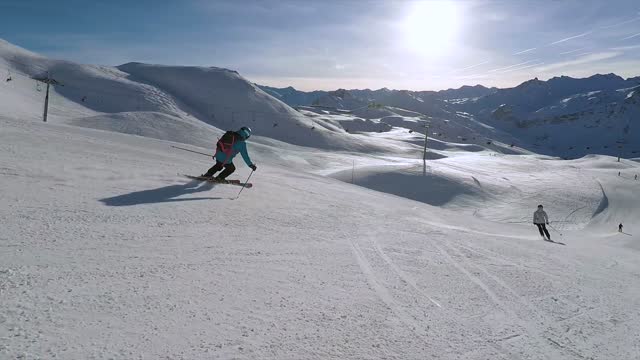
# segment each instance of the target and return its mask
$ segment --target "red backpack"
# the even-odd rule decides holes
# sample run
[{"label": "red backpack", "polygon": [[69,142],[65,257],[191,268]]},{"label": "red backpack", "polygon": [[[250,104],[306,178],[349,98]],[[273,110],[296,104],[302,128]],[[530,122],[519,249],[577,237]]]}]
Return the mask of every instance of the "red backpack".
[{"label": "red backpack", "polygon": [[236,132],[232,131],[226,131],[218,141],[216,145],[216,151],[220,151],[226,155],[226,159],[230,159],[233,155],[233,146],[237,140],[240,136]]}]

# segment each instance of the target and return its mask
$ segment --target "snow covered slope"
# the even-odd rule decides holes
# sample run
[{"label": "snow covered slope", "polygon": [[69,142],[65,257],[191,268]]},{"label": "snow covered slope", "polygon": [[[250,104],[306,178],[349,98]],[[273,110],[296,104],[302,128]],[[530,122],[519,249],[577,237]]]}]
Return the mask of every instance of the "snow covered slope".
[{"label": "snow covered slope", "polygon": [[[554,161],[547,157],[528,155],[493,156],[487,153],[480,153],[473,156],[451,156],[429,161],[425,170],[421,163],[360,167],[354,174],[348,169],[331,175],[346,182],[354,181],[357,185],[411,199],[491,221],[509,224],[531,224],[531,209],[541,203],[552,210],[555,223],[561,230],[582,229],[589,225],[595,216],[600,214],[607,195],[597,177],[599,173],[594,170],[594,164],[608,164],[612,166],[605,175],[609,177],[616,177],[618,168],[622,169],[627,179],[640,172],[640,168],[630,163],[616,163],[615,158],[599,156],[573,161]],[[617,221],[633,222],[631,218],[616,213],[607,218],[610,226]],[[565,179],[572,179],[572,187],[564,186]]]},{"label": "snow covered slope", "polygon": [[[252,179],[254,186],[236,199],[239,188],[198,183],[177,176],[176,172],[197,173],[211,165],[207,158],[184,152],[168,151],[170,142],[73,126],[0,118],[0,295],[0,358],[171,358],[306,359],[310,358],[485,359],[637,359],[640,347],[636,334],[640,332],[640,299],[638,251],[638,181],[631,180],[640,163],[618,163],[607,157],[584,158],[567,168],[564,161],[532,157],[464,155],[435,164],[423,187],[435,196],[446,197],[441,208],[271,164],[268,147],[252,147],[255,156],[264,160]],[[551,235],[567,246],[541,241],[527,218],[540,200],[564,236]],[[389,176],[378,183],[400,187],[420,185],[418,175],[407,185],[402,178]],[[512,186],[511,192],[499,208],[499,193]],[[581,225],[582,231],[563,227],[567,219]],[[615,234],[617,221],[625,221],[625,234]],[[581,203],[586,207],[573,215],[566,212]],[[483,196],[491,206],[475,208]],[[248,172],[243,167],[235,177],[244,178]],[[433,187],[437,176],[443,187]],[[307,155],[311,161],[319,151]]]},{"label": "snow covered slope", "polygon": [[292,142],[302,145],[319,146],[317,139],[323,135],[310,130],[309,122],[292,108],[270,96],[243,78],[235,71],[220,68],[182,67],[151,65],[136,63],[128,63],[117,68],[128,74],[129,79],[154,86],[168,93],[184,110],[198,118],[221,129],[236,129],[243,125],[251,126],[255,133],[261,136]]},{"label": "snow covered slope", "polygon": [[[429,126],[428,137],[428,148],[430,152],[437,150],[458,152],[459,151],[491,151],[506,154],[518,154],[529,153],[525,149],[515,146],[517,139],[508,133],[476,121],[472,116],[466,113],[455,113],[450,118],[428,117],[419,113],[388,106],[371,105],[348,112],[315,107],[299,107],[300,112],[312,120],[315,125],[324,127],[333,131],[341,131],[351,134],[356,134],[367,137],[384,148],[391,140],[403,142],[413,148],[411,158],[421,158],[424,143],[425,125]],[[449,156],[441,152],[441,156]]]},{"label": "snow covered slope", "polygon": [[[217,68],[165,66],[131,63],[113,67],[75,64],[67,61],[52,60],[32,53],[1,40],[0,45],[0,67],[7,70],[7,77],[0,87],[0,115],[31,120],[41,118],[44,100],[44,86],[38,84],[30,77],[48,75],[64,85],[52,87],[50,100],[49,121],[135,134],[158,133],[158,128],[188,125],[194,130],[188,137],[172,138],[172,132],[164,132],[159,138],[176,141],[187,141],[196,145],[202,145],[201,141],[190,142],[189,138],[200,139],[205,135],[218,134],[227,129],[236,129],[244,125],[251,126],[258,142],[267,143],[276,140],[291,144],[338,150],[378,150],[378,146],[363,139],[355,139],[313,125],[312,121],[282,102],[267,94],[232,70]],[[214,143],[217,136],[211,136],[208,143]],[[123,122],[136,122],[123,127]],[[166,125],[168,119],[177,123]]]}]

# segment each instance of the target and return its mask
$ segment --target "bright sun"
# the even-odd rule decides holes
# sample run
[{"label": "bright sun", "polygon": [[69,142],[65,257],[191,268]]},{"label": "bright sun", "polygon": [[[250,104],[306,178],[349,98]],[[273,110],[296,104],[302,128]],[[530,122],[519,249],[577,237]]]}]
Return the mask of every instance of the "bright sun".
[{"label": "bright sun", "polygon": [[404,21],[402,25],[404,39],[408,48],[422,55],[432,57],[439,57],[450,52],[459,32],[461,14],[459,8],[453,0],[424,0],[413,3],[409,14]]}]

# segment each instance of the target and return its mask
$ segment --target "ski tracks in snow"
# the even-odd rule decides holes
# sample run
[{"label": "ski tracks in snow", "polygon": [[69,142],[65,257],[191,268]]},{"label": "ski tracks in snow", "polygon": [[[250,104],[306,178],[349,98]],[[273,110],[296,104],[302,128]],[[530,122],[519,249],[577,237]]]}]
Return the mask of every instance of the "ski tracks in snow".
[{"label": "ski tracks in snow", "polygon": [[[468,331],[464,327],[462,319],[456,314],[433,299],[431,295],[427,294],[425,290],[421,288],[414,279],[400,268],[384,251],[378,242],[372,237],[372,245],[377,253],[393,271],[396,275],[406,283],[410,285],[413,290],[438,307],[439,316],[443,316],[448,320],[456,323],[455,330],[463,332]],[[509,353],[503,348],[494,342],[480,337],[478,334],[470,333],[463,336],[473,339],[476,344],[488,345],[493,356],[503,355],[506,358],[514,358],[514,354]],[[449,342],[449,346],[453,349],[457,349],[458,345]],[[468,351],[467,355],[471,354],[475,351]],[[444,320],[440,319],[441,323]],[[449,329],[445,331],[451,331]]]},{"label": "ski tracks in snow", "polygon": [[[356,240],[349,239],[351,249],[359,266],[376,295],[394,314],[402,324],[412,332],[420,342],[424,343],[424,349],[431,349],[433,344],[427,341],[427,333],[428,329],[420,322],[409,314],[394,298],[390,290],[384,285],[382,280],[377,276],[366,256],[358,244]],[[437,354],[432,353],[429,357],[437,358]]]},{"label": "ski tracks in snow", "polygon": [[[376,239],[387,238],[378,233],[366,235],[366,246],[361,247],[365,240],[349,238],[350,247],[359,266],[376,295],[415,336],[431,342],[439,338],[441,349],[448,348],[451,352],[447,354],[440,353],[436,358],[481,358],[490,354],[493,358],[516,359],[588,359],[576,350],[555,340],[556,336],[552,331],[553,320],[530,301],[492,271],[480,264],[469,259],[462,251],[474,251],[487,258],[491,256],[461,244],[443,240],[444,236],[436,231],[430,235],[423,233],[420,238],[411,241],[420,241],[417,247],[411,246],[402,248],[411,252],[410,260],[432,261],[434,255],[457,270],[470,283],[485,293],[489,300],[498,307],[497,312],[502,313],[504,326],[501,332],[511,332],[501,336],[486,329],[487,323],[471,323],[464,313],[459,313],[448,304],[443,304],[436,294],[432,294],[390,256]],[[549,278],[557,279],[555,274],[508,261],[493,254],[493,258],[521,271],[532,271]],[[476,345],[476,350],[464,349],[459,340],[463,336]],[[468,294],[459,294],[459,301],[468,301]],[[431,254],[425,255],[425,250]]]},{"label": "ski tracks in snow", "polygon": [[[434,245],[449,262],[472,282],[484,291],[495,304],[499,306],[502,311],[509,316],[511,321],[519,327],[523,329],[526,334],[514,334],[502,340],[518,337],[520,335],[528,335],[529,339],[538,346],[546,349],[546,351],[537,351],[538,357],[546,353],[551,357],[544,357],[551,359],[576,358],[583,359],[586,358],[566,345],[559,348],[562,352],[555,351],[549,352],[550,348],[556,350],[557,346],[551,348],[546,345],[550,344],[557,345],[556,341],[550,341],[553,334],[549,334],[547,330],[535,324],[549,324],[553,322],[547,316],[539,312],[532,303],[522,296],[498,276],[494,275],[481,265],[470,261],[454,246],[446,242],[434,243]],[[491,287],[490,282],[498,285]]]},{"label": "ski tracks in snow", "polygon": [[376,251],[381,258],[390,266],[397,275],[419,293],[424,297],[434,304],[438,307],[442,306],[430,296],[423,290],[419,288],[415,280],[410,277],[399,268],[388,256],[382,249],[378,243],[373,238],[373,246]]},{"label": "ski tracks in snow", "polygon": [[[358,240],[349,238],[349,243],[354,256],[361,270],[376,295],[413,334],[429,348],[449,349],[448,353],[442,353],[432,354],[429,358],[440,359],[477,358],[472,355],[487,356],[496,359],[517,359],[518,357],[504,349],[498,344],[466,329],[463,320],[451,310],[445,308],[431,295],[427,293],[426,289],[421,288],[415,280],[398,266],[384,251],[373,235],[367,237],[371,248],[366,251],[360,246]],[[384,277],[398,277],[403,286],[391,285]],[[366,252],[375,255],[369,260]]]}]

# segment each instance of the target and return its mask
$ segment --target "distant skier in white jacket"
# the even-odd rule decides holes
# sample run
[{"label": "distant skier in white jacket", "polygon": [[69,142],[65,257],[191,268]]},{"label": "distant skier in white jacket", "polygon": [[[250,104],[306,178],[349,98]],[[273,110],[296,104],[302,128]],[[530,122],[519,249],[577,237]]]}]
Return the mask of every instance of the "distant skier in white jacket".
[{"label": "distant skier in white jacket", "polygon": [[548,216],[544,210],[542,205],[538,205],[538,209],[534,212],[533,219],[533,223],[537,226],[541,236],[545,239],[545,235],[548,240],[551,240],[548,230],[546,228],[545,224],[549,224]]}]

